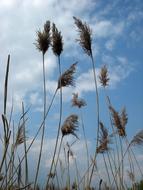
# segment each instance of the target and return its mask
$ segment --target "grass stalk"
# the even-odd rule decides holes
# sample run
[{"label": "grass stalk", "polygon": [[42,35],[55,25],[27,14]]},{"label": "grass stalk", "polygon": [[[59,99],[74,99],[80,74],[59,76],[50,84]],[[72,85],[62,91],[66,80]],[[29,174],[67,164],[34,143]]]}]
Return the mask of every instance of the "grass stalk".
[{"label": "grass stalk", "polygon": [[[55,167],[55,170],[56,170],[56,164],[55,166],[54,165],[54,164],[56,152],[57,150],[58,143],[60,132],[61,125],[62,115],[62,92],[61,79],[60,81],[60,115],[58,129],[56,140],[55,146],[54,149],[54,153],[52,158],[52,162],[50,168],[50,172],[48,173],[51,173],[53,168],[53,165]],[[61,78],[62,73],[61,75],[61,69],[60,56],[58,56],[58,60],[59,70],[59,76],[60,80]],[[48,186],[49,182],[50,178],[48,177],[50,177],[48,174],[47,184]]]},{"label": "grass stalk", "polygon": [[107,174],[108,179],[110,187],[111,187],[111,182],[109,173],[108,168],[105,157],[104,153],[102,154],[105,166],[105,167]]},{"label": "grass stalk", "polygon": [[[45,115],[45,117],[42,121],[36,133],[31,142],[26,151],[27,154],[31,148],[39,133],[42,127],[44,122],[47,117],[52,106],[56,95],[57,93],[57,89],[56,89],[53,96],[50,104]],[[9,178],[8,184],[9,184],[11,179],[12,179],[13,176],[14,178],[14,176],[18,170],[19,164],[18,164],[17,168],[14,170],[16,171],[14,171],[12,176],[10,180]],[[25,158],[25,154],[21,159],[20,164],[22,163]]]},{"label": "grass stalk", "polygon": [[[85,146],[87,159],[87,168],[89,168],[89,154],[87,140],[85,130],[83,118],[82,111],[80,108],[81,123],[84,137]],[[89,169],[87,172],[87,186],[89,183]]]},{"label": "grass stalk", "polygon": [[[94,158],[93,162],[97,161],[96,160],[97,152],[96,152],[98,145],[99,136],[99,132],[100,124],[99,126],[100,121],[100,117],[99,113],[100,115],[99,110],[100,112],[99,107],[99,101],[98,88],[96,74],[95,68],[95,64],[92,52],[91,50],[91,54],[90,58],[91,56],[92,68],[94,77],[94,81],[96,92],[96,102],[97,106],[96,104],[97,108],[97,129],[96,133],[97,131],[96,140],[96,148],[94,156]],[[94,170],[95,164],[92,165],[91,173],[89,179],[89,188],[90,186]]]},{"label": "grass stalk", "polygon": [[[109,113],[110,123],[113,134],[114,134],[116,135],[114,135],[115,144],[117,152],[117,160],[116,164],[117,164],[116,168],[120,165],[118,165],[120,162],[120,156],[118,144],[118,139],[116,134],[115,133],[115,131],[112,121],[111,117],[111,113],[109,109],[110,105],[111,107],[111,102],[109,97],[106,92],[106,88],[104,88],[104,90],[106,101],[107,106]],[[121,171],[120,168],[118,173],[119,175],[119,181],[118,179],[120,185],[121,183]]]},{"label": "grass stalk", "polygon": [[[112,166],[112,164],[110,158],[109,152],[107,152],[107,155],[110,167],[113,178],[116,186],[117,190],[119,190],[118,184],[116,180]],[[111,186],[112,188],[112,185]]]},{"label": "grass stalk", "polygon": [[[40,149],[38,161],[36,172],[36,174],[34,184],[34,189],[36,188],[38,176],[40,167],[40,165],[42,154],[43,145],[44,141],[45,127],[45,119],[44,119],[42,131],[42,135],[41,140]],[[46,85],[45,70],[45,62],[44,57],[45,59],[44,53],[42,54],[43,62],[43,91],[44,97],[43,97],[44,99],[43,104],[44,102],[44,106],[43,110],[44,109],[43,111],[44,115],[43,115],[44,117],[42,118],[45,118],[46,112]]]},{"label": "grass stalk", "polygon": [[26,139],[26,135],[25,126],[26,128],[25,123],[25,119],[24,115],[25,111],[24,108],[24,104],[22,101],[22,111],[23,117],[24,131],[24,147],[25,161],[25,190],[26,190],[26,186],[28,185],[28,156],[26,152],[27,148]]}]

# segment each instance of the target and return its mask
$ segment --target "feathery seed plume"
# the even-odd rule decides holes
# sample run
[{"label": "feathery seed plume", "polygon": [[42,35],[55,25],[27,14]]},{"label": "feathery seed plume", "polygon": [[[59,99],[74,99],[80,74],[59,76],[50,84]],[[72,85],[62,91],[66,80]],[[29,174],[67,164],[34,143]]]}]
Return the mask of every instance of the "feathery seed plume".
[{"label": "feathery seed plume", "polygon": [[63,41],[62,37],[61,32],[57,31],[59,30],[57,29],[55,24],[53,22],[52,31],[52,48],[53,52],[56,56],[60,56],[61,52],[62,54],[63,48]]},{"label": "feathery seed plume", "polygon": [[135,146],[136,145],[142,145],[143,143],[143,130],[142,130],[138,132],[133,138],[130,144]]},{"label": "feathery seed plume", "polygon": [[83,49],[85,53],[89,56],[92,56],[92,47],[91,49],[92,41],[92,33],[90,28],[86,22],[84,23],[79,19],[75,17],[73,17],[74,21],[75,21],[75,25],[77,26],[79,33],[79,39],[77,39],[77,40]]},{"label": "feathery seed plume", "polygon": [[76,134],[75,133],[76,129],[77,131],[78,125],[78,116],[75,114],[73,114],[68,117],[66,119],[63,124],[61,129],[62,133],[63,136],[72,134],[73,135],[77,137],[75,138],[78,138]]},{"label": "feathery seed plume", "polygon": [[71,65],[70,68],[65,71],[61,76],[58,81],[58,85],[57,89],[59,89],[61,87],[75,86],[74,78],[73,75],[75,72],[77,63],[75,63]]},{"label": "feathery seed plume", "polygon": [[108,76],[108,71],[106,65],[105,65],[101,68],[99,76],[99,80],[102,86],[104,87],[108,86],[109,79]]},{"label": "feathery seed plume", "polygon": [[19,145],[23,143],[25,141],[24,128],[24,124],[22,124],[18,129],[16,137],[16,140],[14,146],[15,148]]},{"label": "feathery seed plume", "polygon": [[126,118],[121,118],[123,117],[121,113],[121,116],[119,114],[112,106],[109,106],[109,108],[111,112],[112,116],[113,124],[118,130],[119,137],[120,136],[125,137],[126,135],[125,126],[123,120],[124,119]]},{"label": "feathery seed plume", "polygon": [[124,107],[121,112],[121,123],[123,128],[125,128],[126,125],[128,121],[128,117],[126,111],[126,109]]},{"label": "feathery seed plume", "polygon": [[99,143],[100,143],[97,149],[97,153],[103,153],[109,150],[108,144],[110,143],[109,135],[108,134],[108,130],[105,128],[103,123],[101,121],[100,123],[100,127],[101,131],[100,134]]},{"label": "feathery seed plume", "polygon": [[72,104],[72,106],[78,106],[76,107],[80,108],[87,105],[84,99],[78,97],[78,93],[73,93]]},{"label": "feathery seed plume", "polygon": [[50,21],[48,21],[44,24],[44,28],[43,31],[39,30],[37,32],[37,36],[36,43],[34,43],[37,49],[43,53],[43,55],[45,54],[48,49],[50,45],[51,40],[50,31]]}]

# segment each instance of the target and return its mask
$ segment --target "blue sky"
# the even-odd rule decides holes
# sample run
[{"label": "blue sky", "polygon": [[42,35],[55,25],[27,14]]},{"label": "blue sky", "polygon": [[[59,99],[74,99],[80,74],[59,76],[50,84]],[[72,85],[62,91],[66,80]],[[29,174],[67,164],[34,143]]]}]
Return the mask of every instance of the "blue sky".
[{"label": "blue sky", "polygon": [[[86,100],[87,105],[83,110],[85,124],[87,136],[91,152],[93,152],[96,134],[96,129],[94,123],[96,123],[95,110],[96,112],[95,101],[95,93],[90,60],[83,52],[75,40],[78,36],[72,17],[75,16],[87,22],[92,29],[93,35],[93,52],[97,71],[97,75],[102,65],[106,64],[109,69],[109,73],[110,81],[108,89],[108,93],[115,108],[118,110],[125,106],[127,110],[129,121],[127,127],[127,131],[130,139],[136,132],[143,128],[143,84],[142,86],[143,78],[143,48],[142,44],[143,40],[143,0],[81,0],[72,0],[69,7],[69,2],[65,0],[0,0],[0,21],[1,25],[0,50],[0,83],[3,84],[4,80],[4,74],[6,65],[7,55],[11,54],[9,93],[8,106],[10,110],[12,97],[14,101],[14,117],[16,121],[19,116],[21,111],[21,101],[24,101],[26,107],[31,106],[28,116],[27,128],[29,140],[34,135],[41,120],[43,107],[42,104],[43,100],[42,89],[42,72],[41,55],[36,49],[34,45],[37,30],[42,28],[47,19],[55,23],[63,35],[64,45],[64,50],[61,57],[61,62],[63,71],[73,63],[78,61],[77,71],[75,76],[76,80],[76,87],[64,89],[63,95],[64,103],[63,116],[62,120],[71,113],[78,113],[77,109],[71,107],[72,92],[78,92],[80,96]],[[47,101],[49,102],[53,94],[57,84],[58,74],[58,68],[57,61],[50,49],[46,56]],[[57,96],[53,107],[47,120],[47,125],[44,158],[46,158],[46,150],[48,150],[48,138],[52,147],[55,137],[58,124],[59,97]],[[100,101],[101,118],[108,128],[109,122],[107,116],[108,112],[106,106],[103,88],[99,87]],[[82,150],[83,142],[81,141],[75,149],[75,154],[79,152],[82,156]],[[33,148],[33,155],[37,153],[35,148],[39,146],[38,138]],[[0,103],[0,113],[2,113],[2,108],[3,102],[1,98]],[[47,161],[45,161],[42,167],[48,166]],[[79,135],[82,139],[82,131],[79,129]],[[0,98],[4,92],[1,89]]]}]

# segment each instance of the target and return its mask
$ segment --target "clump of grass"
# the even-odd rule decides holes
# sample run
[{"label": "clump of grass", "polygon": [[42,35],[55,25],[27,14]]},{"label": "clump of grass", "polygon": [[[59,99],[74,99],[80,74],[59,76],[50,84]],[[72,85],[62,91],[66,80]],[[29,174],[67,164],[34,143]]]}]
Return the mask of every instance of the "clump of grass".
[{"label": "clump of grass", "polygon": [[[99,98],[95,65],[92,46],[93,41],[92,31],[89,25],[78,18],[74,17],[75,24],[78,30],[79,36],[77,40],[86,55],[91,59],[96,95],[97,120],[96,141],[94,156],[89,159],[89,152],[84,123],[84,119],[82,113],[82,108],[88,105],[83,98],[79,97],[78,93],[73,93],[72,102],[72,107],[78,108],[80,112],[81,122],[85,144],[87,160],[87,169],[82,177],[78,168],[78,162],[81,158],[74,156],[74,152],[70,147],[78,140],[80,140],[77,134],[79,127],[79,118],[78,114],[68,114],[62,125],[63,104],[62,89],[70,86],[75,87],[75,80],[74,75],[76,71],[77,62],[71,65],[66,71],[62,72],[61,65],[61,56],[64,50],[63,47],[63,36],[54,23],[51,25],[50,21],[47,21],[44,25],[42,30],[37,30],[37,37],[35,45],[41,54],[42,52],[43,74],[43,118],[39,127],[32,141],[28,147],[27,146],[25,130],[25,124],[27,120],[25,117],[28,111],[25,111],[24,104],[22,101],[22,116],[20,117],[16,135],[15,132],[15,123],[13,120],[13,129],[11,126],[13,107],[11,108],[10,119],[8,116],[7,110],[8,88],[8,82],[10,59],[10,54],[8,57],[5,78],[4,91],[2,120],[3,128],[3,138],[0,137],[3,147],[2,158],[0,162],[0,190],[18,190],[22,189],[29,190],[40,190],[40,186],[37,184],[40,167],[45,131],[46,121],[45,121],[52,106],[57,93],[58,91],[60,94],[59,115],[58,128],[52,159],[46,184],[45,190],[68,189],[66,190],[74,189],[78,190],[83,189],[85,190],[96,189],[91,187],[91,182],[95,171],[98,178],[99,176],[99,182],[97,179],[97,185],[100,190],[105,189],[115,189],[119,190],[123,189],[127,189],[124,176],[125,176],[124,161],[128,152],[128,157],[130,169],[126,172],[132,183],[132,189],[136,190],[138,188],[142,186],[142,182],[137,185],[133,157],[143,178],[142,170],[133,152],[132,148],[136,146],[143,146],[143,130],[139,131],[132,139],[129,143],[127,139],[127,131],[126,129],[128,121],[128,117],[125,107],[119,113],[112,105],[109,96],[106,96],[107,104],[109,111],[110,124],[112,127],[111,131],[106,129],[104,123],[100,121],[101,115],[99,113]],[[59,76],[57,82],[57,87],[48,108],[47,105],[46,80],[45,65],[45,55],[51,45],[53,54],[56,56],[59,68]],[[28,153],[39,133],[42,128],[42,133],[40,145],[40,149],[37,163],[35,179],[33,184],[29,184],[29,174]],[[105,64],[101,69],[99,75],[99,81],[105,90],[109,83],[110,76],[109,76],[107,68]],[[65,160],[64,161],[60,159],[60,154],[65,137],[67,137],[71,134],[76,140],[71,145],[68,143],[66,144],[68,149],[66,153],[65,148],[64,149]],[[98,164],[97,155],[103,155],[104,167],[108,177],[109,185],[106,181],[105,177],[100,174],[98,170]],[[72,166],[70,163],[70,157],[74,161],[76,173],[76,176],[72,182],[71,178],[71,170]],[[24,146],[24,155],[20,156],[17,151],[22,143]],[[58,172],[58,163],[60,162],[62,177],[62,184],[59,178]],[[112,157],[113,150],[117,154],[118,159]],[[127,147],[123,148],[123,140],[126,140]],[[23,163],[24,159],[25,175],[23,179]],[[63,176],[64,174],[62,165],[65,165],[65,179]],[[116,148],[114,146],[114,141],[111,141],[114,137]],[[120,152],[118,148],[118,141],[120,146]],[[56,179],[57,186],[53,183]],[[68,183],[64,186],[64,180]],[[11,147],[11,152],[9,155],[9,150]]]}]

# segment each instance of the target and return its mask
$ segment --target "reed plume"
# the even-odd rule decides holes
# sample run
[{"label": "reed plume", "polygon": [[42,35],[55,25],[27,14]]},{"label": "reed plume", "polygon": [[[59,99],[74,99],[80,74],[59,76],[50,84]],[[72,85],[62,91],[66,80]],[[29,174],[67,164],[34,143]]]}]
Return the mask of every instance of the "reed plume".
[{"label": "reed plume", "polygon": [[72,64],[69,69],[66,70],[61,76],[58,80],[58,84],[57,89],[59,89],[61,87],[75,86],[75,82],[73,74],[75,73],[76,69],[77,62],[73,64]]},{"label": "reed plume", "polygon": [[75,25],[77,26],[79,34],[79,39],[77,39],[77,40],[83,49],[85,53],[89,56],[92,56],[92,47],[91,49],[92,42],[92,32],[90,28],[85,21],[85,23],[84,23],[79,19],[75,17],[73,17],[74,21],[75,21]]},{"label": "reed plume", "polygon": [[63,136],[72,134],[73,135],[74,135],[77,139],[78,137],[75,132],[76,130],[77,132],[78,124],[78,116],[74,114],[73,114],[69,116],[68,116],[64,122],[61,128],[61,131]]},{"label": "reed plume", "polygon": [[108,75],[108,71],[106,65],[105,65],[101,68],[99,76],[99,80],[102,86],[104,87],[108,86],[108,83],[110,79],[109,79]]},{"label": "reed plume", "polygon": [[138,132],[133,138],[130,144],[130,145],[137,146],[135,145],[139,146],[143,145],[143,130],[142,130]]},{"label": "reed plume", "polygon": [[51,43],[53,52],[56,56],[60,56],[63,50],[63,41],[62,37],[61,32],[59,32],[55,24],[53,22],[52,29],[52,45]]},{"label": "reed plume", "polygon": [[78,93],[73,93],[72,103],[72,107],[73,106],[80,108],[83,107],[87,105],[84,99],[78,97]]},{"label": "reed plume", "polygon": [[20,146],[18,145],[23,144],[26,139],[25,138],[24,129],[24,125],[22,124],[18,129],[16,136],[15,145],[14,143],[14,148],[17,148],[17,146]]},{"label": "reed plume", "polygon": [[103,153],[107,151],[109,151],[109,146],[108,146],[111,141],[110,142],[108,131],[105,127],[103,123],[101,121],[100,123],[100,131],[101,129],[100,134],[99,143],[100,143],[98,147],[97,148],[97,153]]},{"label": "reed plume", "polygon": [[127,136],[126,135],[125,125],[127,124],[127,119],[128,121],[127,116],[125,109],[122,110],[121,115],[120,117],[120,114],[111,106],[109,106],[110,112],[111,110],[112,117],[113,125],[117,128],[119,136],[123,137]]},{"label": "reed plume", "polygon": [[43,53],[43,55],[46,53],[50,45],[51,40],[50,31],[50,21],[48,21],[44,24],[44,28],[43,31],[39,30],[37,32],[37,36],[36,43],[34,43],[36,47],[39,51]]},{"label": "reed plume", "polygon": [[125,129],[126,125],[128,121],[128,118],[125,107],[124,107],[121,112],[121,123],[123,128]]}]

